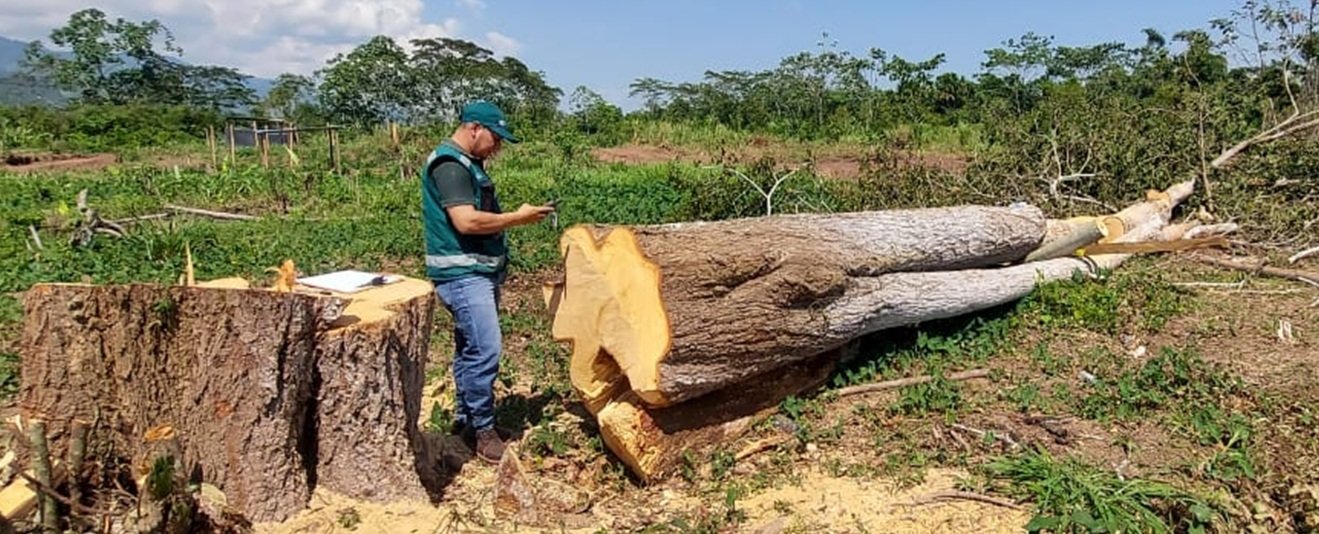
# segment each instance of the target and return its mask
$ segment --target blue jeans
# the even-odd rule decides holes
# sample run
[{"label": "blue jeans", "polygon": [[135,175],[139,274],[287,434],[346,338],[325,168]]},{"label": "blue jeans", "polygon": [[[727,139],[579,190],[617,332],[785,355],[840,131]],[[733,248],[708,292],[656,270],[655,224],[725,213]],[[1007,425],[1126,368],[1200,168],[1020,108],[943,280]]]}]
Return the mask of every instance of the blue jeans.
[{"label": "blue jeans", "polygon": [[495,407],[493,385],[498,373],[502,342],[497,307],[500,296],[500,279],[490,276],[475,275],[436,284],[436,293],[453,316],[455,349],[452,366],[456,388],[456,412],[455,423],[479,430],[494,426]]}]

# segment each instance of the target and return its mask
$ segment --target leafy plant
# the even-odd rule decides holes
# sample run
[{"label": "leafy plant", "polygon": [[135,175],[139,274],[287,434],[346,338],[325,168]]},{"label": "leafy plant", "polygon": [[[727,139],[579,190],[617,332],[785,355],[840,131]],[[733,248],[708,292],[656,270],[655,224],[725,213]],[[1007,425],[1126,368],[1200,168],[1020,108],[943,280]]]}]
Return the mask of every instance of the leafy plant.
[{"label": "leafy plant", "polygon": [[1144,532],[1167,533],[1186,531],[1203,533],[1221,514],[1211,502],[1165,483],[1142,479],[1121,480],[1111,472],[1094,468],[1072,460],[1057,460],[1043,450],[997,459],[985,467],[997,489],[1015,497],[1034,500],[1037,512],[1026,527],[1030,532]]}]

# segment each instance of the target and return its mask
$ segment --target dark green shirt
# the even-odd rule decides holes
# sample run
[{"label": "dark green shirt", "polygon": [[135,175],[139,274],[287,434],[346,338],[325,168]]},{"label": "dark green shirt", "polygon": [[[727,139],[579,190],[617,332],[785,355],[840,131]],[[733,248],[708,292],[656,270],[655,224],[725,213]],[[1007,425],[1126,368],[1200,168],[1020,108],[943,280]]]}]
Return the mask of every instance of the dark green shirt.
[{"label": "dark green shirt", "polygon": [[440,206],[446,208],[459,205],[476,205],[476,196],[473,188],[471,174],[462,164],[454,161],[446,161],[435,167],[430,174],[430,178],[435,184],[440,194]]}]

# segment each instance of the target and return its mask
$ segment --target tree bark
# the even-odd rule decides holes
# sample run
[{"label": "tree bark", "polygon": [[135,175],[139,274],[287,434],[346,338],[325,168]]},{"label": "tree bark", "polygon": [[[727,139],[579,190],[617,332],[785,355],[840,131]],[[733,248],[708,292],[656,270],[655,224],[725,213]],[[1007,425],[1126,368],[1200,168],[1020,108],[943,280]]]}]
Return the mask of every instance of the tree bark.
[{"label": "tree bark", "polygon": [[279,521],[303,509],[318,481],[333,490],[361,497],[427,497],[421,472],[425,449],[417,426],[423,369],[434,301],[428,282],[414,279],[349,295],[317,295],[246,288],[246,282],[230,279],[189,287],[134,284],[120,286],[36,285],[26,293],[20,406],[26,415],[43,417],[60,436],[74,419],[91,420],[99,413],[104,430],[93,435],[92,442],[108,440],[116,453],[134,459],[147,452],[144,436],[149,429],[171,428],[176,434],[188,476],[219,486],[233,508],[255,521]]},{"label": "tree bark", "polygon": [[309,411],[316,414],[315,484],[354,498],[377,501],[404,499],[421,500],[438,491],[438,465],[430,461],[430,451],[418,425],[435,301],[431,285],[428,281],[409,279],[402,282],[354,295],[354,301],[344,310],[344,318],[322,336],[317,346],[318,381],[315,407]]},{"label": "tree bark", "polygon": [[575,227],[565,232],[560,245],[565,258],[565,281],[550,298],[555,307],[554,338],[573,342],[572,382],[594,410],[621,388],[630,389],[645,405],[661,407],[696,397],[837,347],[866,332],[839,325],[864,326],[850,320],[865,304],[852,297],[857,288],[886,273],[959,269],[992,265],[1019,259],[1039,245],[1046,229],[1043,214],[1034,207],[999,208],[968,206],[960,207],[822,215],[797,215],[640,227]]},{"label": "tree bark", "polygon": [[[654,480],[672,471],[684,452],[705,450],[716,444],[727,444],[742,434],[761,416],[787,396],[803,393],[820,385],[847,353],[835,347],[806,354],[789,364],[722,387],[713,393],[665,406],[654,406],[624,379],[597,399],[582,395],[589,405],[592,401],[605,443],[643,480]],[[1085,258],[1067,257],[1001,267],[965,268],[923,272],[901,271],[847,279],[846,289],[814,311],[829,318],[827,322],[805,326],[776,338],[803,336],[838,339],[980,311],[1025,297],[1040,283],[1070,278],[1076,273],[1092,274],[1119,266],[1129,254],[1105,254]],[[1173,208],[1191,194],[1189,181],[1157,194],[1111,217],[1120,222],[1114,242],[1131,242],[1155,239],[1177,239],[1188,227],[1167,225]],[[572,284],[573,269],[589,262],[574,261],[574,241],[565,245],[567,282],[548,298],[557,301],[556,336],[562,320],[579,323],[590,313],[569,306],[566,300],[590,287]],[[757,325],[739,316],[709,317],[712,322],[760,331],[772,339],[782,326],[772,318]],[[638,279],[621,276],[612,279],[589,272],[585,280],[597,287],[613,283],[612,294],[627,294],[627,288],[618,286]],[[704,371],[721,377],[733,375],[719,360],[702,367],[700,362],[686,364],[693,377]],[[600,330],[593,339],[609,340],[616,334],[607,328],[630,328],[634,325],[618,320],[599,320]],[[620,315],[616,301],[596,307],[605,314]],[[592,364],[611,361],[612,353],[602,350]],[[607,260],[612,252],[606,240],[599,256]],[[682,265],[676,252],[665,265]],[[592,350],[628,345],[592,344]]]}]

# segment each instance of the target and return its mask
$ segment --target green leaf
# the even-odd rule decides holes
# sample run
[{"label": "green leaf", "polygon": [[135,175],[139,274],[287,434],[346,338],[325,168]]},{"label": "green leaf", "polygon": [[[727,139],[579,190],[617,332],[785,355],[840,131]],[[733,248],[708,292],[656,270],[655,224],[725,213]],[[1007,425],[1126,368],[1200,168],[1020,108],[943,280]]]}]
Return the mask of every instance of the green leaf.
[{"label": "green leaf", "polygon": [[1071,514],[1071,521],[1084,527],[1091,532],[1106,532],[1106,529],[1092,516],[1088,510],[1077,510]]},{"label": "green leaf", "polygon": [[1039,532],[1045,530],[1054,530],[1062,523],[1059,517],[1048,515],[1036,515],[1027,523],[1026,528],[1028,532]]}]

